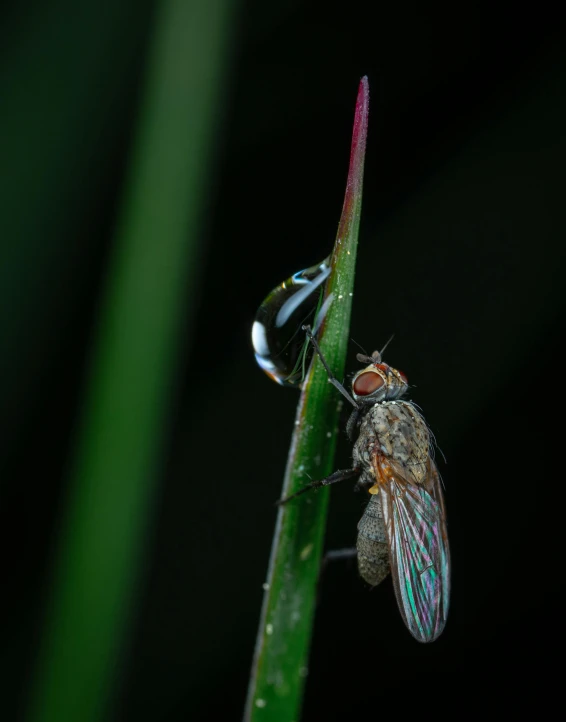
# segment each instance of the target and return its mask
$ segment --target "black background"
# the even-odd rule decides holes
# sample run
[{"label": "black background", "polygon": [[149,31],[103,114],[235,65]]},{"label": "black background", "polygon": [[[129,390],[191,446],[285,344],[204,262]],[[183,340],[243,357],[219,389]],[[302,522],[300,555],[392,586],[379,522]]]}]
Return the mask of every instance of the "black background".
[{"label": "black background", "polygon": [[[368,74],[371,96],[363,210],[351,336],[370,353],[395,332],[386,360],[404,371],[449,463],[443,466],[453,560],[453,597],[448,627],[436,644],[419,646],[404,629],[389,582],[369,593],[351,564],[336,565],[327,572],[315,626],[303,720],[339,720],[388,714],[434,717],[465,712],[513,714],[533,706],[542,716],[555,702],[562,621],[559,498],[563,481],[560,390],[566,147],[566,34],[559,12],[540,4],[520,11],[514,3],[425,4],[288,2],[277,5],[248,1],[236,12],[212,183],[202,231],[202,267],[194,338],[179,353],[180,369],[139,593],[109,719],[164,722],[241,718],[275,516],[298,393],[275,386],[255,365],[249,337],[255,310],[268,291],[289,275],[322,259],[331,248],[341,209],[358,80]],[[64,92],[32,98],[27,121],[4,136],[9,160],[6,165],[3,310],[2,512],[8,610],[3,636],[6,719],[13,719],[23,704],[37,641],[48,555],[65,494],[65,473],[92,330],[141,88],[153,5],[122,2],[119,12],[103,1],[97,13],[56,1],[45,13],[42,51],[48,60],[60,52],[50,22],[78,54],[83,84],[68,81],[77,110],[65,117],[72,143],[67,161],[36,153],[34,178],[17,173],[23,160],[50,142],[50,121],[70,98]],[[5,10],[3,84],[9,86],[40,15],[13,5]],[[333,489],[327,539],[330,549],[352,545],[363,501],[346,485]],[[343,434],[335,467],[347,467],[350,450]],[[44,215],[29,217],[24,210],[41,196]],[[357,367],[352,344],[348,368]]]}]

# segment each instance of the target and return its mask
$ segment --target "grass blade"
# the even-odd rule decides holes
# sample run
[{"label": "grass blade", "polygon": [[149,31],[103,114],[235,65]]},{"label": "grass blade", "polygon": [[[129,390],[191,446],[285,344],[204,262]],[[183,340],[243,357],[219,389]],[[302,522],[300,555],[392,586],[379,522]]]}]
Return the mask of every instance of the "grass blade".
[{"label": "grass blade", "polygon": [[225,0],[166,0],[157,4],[145,94],[125,198],[108,273],[73,464],[44,636],[28,719],[37,722],[96,722],[108,718],[106,706],[119,663],[121,643],[129,626],[129,619],[141,562],[155,479],[159,470],[180,335],[186,336],[185,304],[196,273],[198,229],[206,185],[204,176],[213,140],[220,77],[231,5]]},{"label": "grass blade", "polygon": [[[328,489],[321,489],[318,493],[306,494],[279,509],[272,549],[266,591],[263,604],[244,720],[251,722],[298,720],[307,666],[328,502]],[[343,208],[331,262],[331,273],[328,280],[326,294],[333,294],[333,300],[321,329],[320,346],[337,378],[343,377],[348,342],[358,233],[361,211],[364,162],[368,120],[369,98],[368,80],[365,76],[360,83],[356,107],[349,172]],[[303,386],[284,482],[282,496],[294,493],[312,478],[318,479],[331,474],[341,401],[340,394],[328,384],[326,372],[316,356]]]}]

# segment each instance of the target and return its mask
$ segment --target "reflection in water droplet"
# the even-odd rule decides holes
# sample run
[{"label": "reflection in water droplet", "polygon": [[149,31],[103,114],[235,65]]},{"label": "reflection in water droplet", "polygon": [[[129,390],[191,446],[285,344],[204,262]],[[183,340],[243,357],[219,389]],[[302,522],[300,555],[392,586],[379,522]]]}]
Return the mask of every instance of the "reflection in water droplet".
[{"label": "reflection in water droplet", "polygon": [[310,324],[316,331],[329,307],[329,298],[322,304],[324,289],[324,283],[330,272],[330,263],[328,258],[321,263],[296,273],[272,291],[259,307],[252,329],[252,340],[256,359],[261,368],[277,383],[288,386],[300,387],[303,376],[303,367],[305,370],[313,353],[302,329],[303,324]]}]

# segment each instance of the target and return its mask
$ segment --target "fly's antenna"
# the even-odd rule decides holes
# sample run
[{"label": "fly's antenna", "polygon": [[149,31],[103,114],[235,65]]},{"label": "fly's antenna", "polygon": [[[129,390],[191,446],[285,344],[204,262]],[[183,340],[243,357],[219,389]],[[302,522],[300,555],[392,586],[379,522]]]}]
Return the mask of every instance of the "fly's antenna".
[{"label": "fly's antenna", "polygon": [[366,351],[365,348],[351,337],[350,336],[350,340],[355,344],[362,350],[363,354],[363,355],[366,359],[368,356]]},{"label": "fly's antenna", "polygon": [[383,354],[385,350],[393,339],[395,335],[396,334],[392,334],[384,346],[379,353],[380,357],[383,358]]},{"label": "fly's antenna", "polygon": [[370,356],[365,353],[356,355],[357,360],[364,363],[369,363],[378,364],[382,362],[383,353],[387,347],[394,337],[394,334],[392,334],[384,346],[381,351],[374,351],[371,356]]}]

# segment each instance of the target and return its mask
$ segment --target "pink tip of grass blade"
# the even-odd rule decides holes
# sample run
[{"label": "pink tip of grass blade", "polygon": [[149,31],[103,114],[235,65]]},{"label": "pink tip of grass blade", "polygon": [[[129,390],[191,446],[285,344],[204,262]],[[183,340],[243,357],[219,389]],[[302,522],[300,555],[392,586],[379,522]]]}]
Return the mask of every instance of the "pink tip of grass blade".
[{"label": "pink tip of grass blade", "polygon": [[367,75],[360,80],[358,91],[355,112],[348,177],[341,218],[338,230],[338,240],[346,237],[351,230],[351,226],[355,216],[360,215],[365,153],[367,136],[369,112],[369,85]]}]

